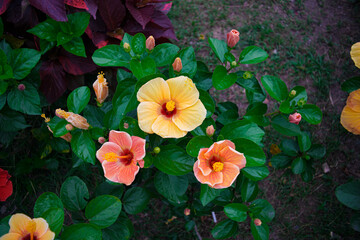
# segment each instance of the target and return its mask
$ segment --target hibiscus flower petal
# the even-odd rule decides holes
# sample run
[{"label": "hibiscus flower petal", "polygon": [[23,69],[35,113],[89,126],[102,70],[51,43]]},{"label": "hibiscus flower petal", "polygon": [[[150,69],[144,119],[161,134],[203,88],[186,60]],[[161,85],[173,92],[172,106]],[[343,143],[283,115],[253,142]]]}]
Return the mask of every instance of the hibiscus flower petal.
[{"label": "hibiscus flower petal", "polygon": [[359,89],[350,93],[349,97],[347,99],[346,105],[350,107],[353,111],[360,112],[360,89]]},{"label": "hibiscus flower petal", "polygon": [[206,116],[206,112],[207,112],[203,104],[199,99],[195,104],[189,107],[182,110],[177,111],[177,112],[172,118],[173,121],[181,130],[186,131],[191,131],[195,129],[197,127],[201,125],[204,120]]},{"label": "hibiscus flower petal", "polygon": [[350,53],[351,57],[354,62],[356,67],[360,68],[360,42],[358,42],[353,45],[352,45]]},{"label": "hibiscus flower petal", "polygon": [[172,119],[162,115],[160,115],[155,121],[152,126],[152,131],[163,138],[179,138],[183,137],[188,133],[185,131],[183,131],[177,127],[175,123],[172,120]]},{"label": "hibiscus flower petal", "polygon": [[44,234],[44,235],[39,238],[39,240],[53,240],[55,237],[55,233],[49,230]]},{"label": "hibiscus flower petal", "polygon": [[204,154],[207,152],[208,148],[201,148],[198,155],[198,162],[197,160],[198,167],[204,176],[206,176],[210,174],[212,170],[212,166],[211,168],[209,159],[205,158]]},{"label": "hibiscus flower petal", "polygon": [[234,149],[235,149],[235,144],[229,140],[222,140],[224,141],[219,141],[214,143],[208,150],[204,155],[206,158],[210,158],[213,155],[219,155],[221,150],[228,146]]},{"label": "hibiscus flower petal", "polygon": [[6,181],[5,185],[0,187],[0,201],[6,201],[6,199],[12,195],[13,191],[13,185],[11,181],[10,180],[6,180]]},{"label": "hibiscus flower petal", "polygon": [[0,237],[1,240],[20,240],[22,239],[22,235],[21,235],[17,233],[8,233]]},{"label": "hibiscus flower petal", "polygon": [[139,171],[140,167],[134,164],[130,164],[126,166],[122,166],[120,170],[120,174],[118,174],[118,178],[119,182],[120,182],[127,185],[127,186],[131,185],[133,181],[134,181],[136,176]]},{"label": "hibiscus flower petal", "polygon": [[343,110],[341,114],[341,118],[340,121],[343,127],[350,132],[351,132],[354,134],[359,135],[360,133],[360,113],[353,110],[347,105],[346,105]]},{"label": "hibiscus flower petal", "polygon": [[158,104],[154,102],[141,102],[138,107],[137,109],[139,126],[142,131],[149,133],[153,133],[152,128],[152,126],[155,121],[161,113],[161,106]]},{"label": "hibiscus flower petal", "polygon": [[145,148],[146,140],[142,138],[136,136],[132,136],[132,148],[130,150],[135,156],[135,160],[140,160],[144,158],[146,153]]},{"label": "hibiscus flower petal", "polygon": [[244,154],[239,152],[232,148],[228,146],[227,146],[220,151],[220,157],[225,161],[231,163],[235,165],[240,169],[244,168],[246,164],[246,160]]},{"label": "hibiscus flower petal", "polygon": [[25,230],[28,224],[31,220],[31,218],[30,218],[24,214],[19,213],[12,215],[12,216],[9,221],[10,229],[9,233],[15,233],[22,234]]},{"label": "hibiscus flower petal", "polygon": [[39,237],[43,236],[48,230],[49,228],[49,226],[45,219],[41,218],[34,218],[33,221],[35,221],[36,225],[35,235]]},{"label": "hibiscus flower petal", "polygon": [[190,78],[183,76],[179,76],[179,77],[168,79],[166,82],[169,86],[170,91],[171,99],[175,102],[177,110],[181,110],[189,107],[195,104],[199,99],[199,92],[196,87],[195,85]]},{"label": "hibiscus flower petal", "polygon": [[227,162],[224,162],[222,173],[223,175],[223,180],[222,182],[215,185],[213,187],[218,189],[230,187],[236,179],[240,172],[239,168],[235,165],[231,163]]},{"label": "hibiscus flower petal", "polygon": [[120,175],[121,166],[124,165],[120,162],[112,162],[104,161],[103,160],[102,165],[104,172],[104,177],[113,182],[119,182],[118,177],[119,173]]},{"label": "hibiscus flower petal", "polygon": [[128,133],[121,131],[119,131],[111,130],[109,136],[109,142],[113,142],[117,144],[121,149],[122,151],[131,149],[132,145],[132,141],[131,137]]},{"label": "hibiscus flower petal", "polygon": [[199,170],[198,163],[199,159],[197,162],[195,162],[193,169],[195,177],[197,178],[197,180],[203,184],[207,184],[212,187],[217,186],[215,185],[223,182],[223,173],[221,172],[217,172],[213,171],[209,174],[206,176],[205,177],[200,169]]},{"label": "hibiscus flower petal", "polygon": [[161,105],[166,102],[171,100],[170,99],[170,92],[168,84],[166,83],[164,79],[160,78],[156,78],[152,80],[151,80],[143,85],[138,91],[137,94],[137,98],[139,102],[154,102]]},{"label": "hibiscus flower petal", "polygon": [[96,156],[98,160],[102,163],[104,161],[104,157],[106,153],[113,152],[118,155],[122,152],[122,150],[118,144],[111,142],[107,142],[103,144],[100,149],[96,152]]}]

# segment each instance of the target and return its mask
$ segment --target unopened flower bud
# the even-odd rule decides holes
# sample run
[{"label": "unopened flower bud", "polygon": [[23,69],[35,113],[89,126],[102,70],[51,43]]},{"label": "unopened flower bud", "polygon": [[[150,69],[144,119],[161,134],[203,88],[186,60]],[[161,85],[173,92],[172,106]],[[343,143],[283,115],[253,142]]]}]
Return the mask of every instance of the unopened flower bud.
[{"label": "unopened flower bud", "polygon": [[281,151],[277,144],[271,144],[270,148],[270,152],[272,155],[276,155],[280,153]]},{"label": "unopened flower bud", "polygon": [[129,124],[128,123],[124,123],[124,125],[123,125],[125,129],[128,129],[129,128]]},{"label": "unopened flower bud", "polygon": [[131,48],[129,44],[128,43],[124,43],[123,47],[124,47],[125,52],[129,53],[131,50]]},{"label": "unopened flower bud", "polygon": [[159,147],[155,147],[154,150],[155,155],[156,154],[160,153],[161,149]]},{"label": "unopened flower bud", "polygon": [[261,226],[262,223],[260,219],[257,218],[254,220],[254,224],[257,226]]},{"label": "unopened flower bud", "polygon": [[237,30],[233,29],[228,33],[227,34],[227,45],[231,48],[232,48],[238,43],[239,39],[239,32]]},{"label": "unopened flower bud", "polygon": [[56,115],[61,118],[63,118],[72,125],[77,128],[87,130],[90,126],[86,119],[87,118],[82,117],[81,115],[70,112],[67,112],[61,109],[57,109],[56,111]]},{"label": "unopened flower bud", "polygon": [[19,92],[20,91],[24,91],[26,88],[24,84],[19,84],[18,87]]},{"label": "unopened flower bud", "polygon": [[232,67],[236,67],[237,66],[237,62],[236,61],[232,61],[231,64]]},{"label": "unopened flower bud", "polygon": [[189,208],[185,208],[184,211],[184,215],[189,216],[191,212],[191,210]]},{"label": "unopened flower bud", "polygon": [[297,113],[295,113],[290,115],[289,116],[289,122],[292,123],[296,124],[298,125],[301,120],[302,116],[301,118],[301,114]]},{"label": "unopened flower bud", "polygon": [[105,143],[106,139],[103,137],[99,137],[98,140],[99,143],[101,144]]},{"label": "unopened flower bud", "polygon": [[253,76],[251,72],[247,71],[245,73],[244,71],[243,78],[245,79],[249,79],[253,77],[251,76]]},{"label": "unopened flower bud", "polygon": [[302,99],[300,99],[297,103],[297,105],[301,107],[305,105],[306,101],[303,97]]},{"label": "unopened flower bud", "polygon": [[74,127],[70,124],[68,124],[65,126],[66,130],[71,131],[72,131]]},{"label": "unopened flower bud", "polygon": [[182,69],[182,62],[180,58],[178,56],[173,63],[172,66],[175,72],[180,72]]},{"label": "unopened flower bud", "polygon": [[149,36],[146,41],[146,47],[150,52],[155,46],[155,40],[153,36]]},{"label": "unopened flower bud", "polygon": [[206,134],[208,137],[212,137],[214,134],[215,130],[213,126],[214,125],[211,125],[207,127],[206,130]]},{"label": "unopened flower bud", "polygon": [[289,95],[290,99],[291,98],[295,97],[296,93],[296,90],[291,90],[290,94]]},{"label": "unopened flower bud", "polygon": [[93,83],[93,87],[96,97],[97,102],[101,105],[108,96],[109,93],[107,83],[106,78],[104,78],[104,73],[102,72],[101,71],[97,77],[97,80]]}]

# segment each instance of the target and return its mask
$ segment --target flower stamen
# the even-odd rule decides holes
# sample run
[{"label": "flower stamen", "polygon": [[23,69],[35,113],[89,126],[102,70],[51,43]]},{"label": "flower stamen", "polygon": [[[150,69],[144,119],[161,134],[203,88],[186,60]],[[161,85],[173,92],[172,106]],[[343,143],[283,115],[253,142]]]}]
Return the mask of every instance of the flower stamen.
[{"label": "flower stamen", "polygon": [[220,162],[215,162],[212,166],[213,170],[216,172],[222,171],[223,170],[224,164]]},{"label": "flower stamen", "polygon": [[30,240],[34,240],[34,234],[36,230],[36,222],[34,220],[30,220],[32,221],[29,221],[26,227],[26,229],[30,234]]},{"label": "flower stamen", "polygon": [[99,83],[103,83],[105,81],[104,76],[105,75],[102,71],[100,72],[99,72],[97,77],[99,81]]},{"label": "flower stamen", "polygon": [[124,159],[122,158],[126,159],[132,156],[129,154],[128,154],[124,156],[120,156],[113,152],[109,152],[104,155],[104,160],[110,162],[115,162],[119,159]]},{"label": "flower stamen", "polygon": [[50,122],[50,118],[46,117],[45,114],[41,114],[41,117],[44,118],[45,123],[46,123]]},{"label": "flower stamen", "polygon": [[171,100],[170,101],[166,103],[166,109],[168,112],[172,112],[175,108],[175,102]]}]

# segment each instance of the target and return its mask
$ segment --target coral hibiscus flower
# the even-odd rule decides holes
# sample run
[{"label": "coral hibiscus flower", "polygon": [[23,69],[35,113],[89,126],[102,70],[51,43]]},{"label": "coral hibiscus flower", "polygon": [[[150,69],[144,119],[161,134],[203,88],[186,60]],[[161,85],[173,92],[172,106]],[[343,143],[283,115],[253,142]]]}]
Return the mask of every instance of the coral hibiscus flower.
[{"label": "coral hibiscus flower", "polygon": [[360,133],[360,89],[357,90],[352,92],[351,92],[347,100],[346,105],[343,110],[341,114],[341,118],[340,121],[344,128],[353,133],[354,134],[359,135]]},{"label": "coral hibiscus flower", "polygon": [[55,234],[50,229],[48,224],[45,219],[41,218],[36,218],[32,219],[24,214],[14,214],[9,221],[10,228],[9,232],[1,237],[0,236],[0,240],[52,240],[55,238]]},{"label": "coral hibiscus flower", "polygon": [[11,181],[9,180],[11,176],[10,175],[7,171],[0,168],[0,201],[6,201],[7,198],[12,195],[13,191],[13,186]]},{"label": "coral hibiscus flower", "polygon": [[135,176],[144,165],[145,149],[146,140],[136,136],[131,136],[125,132],[111,130],[109,136],[109,142],[104,143],[101,148],[97,151],[96,155],[97,159],[101,162],[104,172],[105,177],[111,181],[115,182],[122,183],[129,185],[135,180]]},{"label": "coral hibiscus flower", "polygon": [[244,154],[237,151],[236,152],[234,143],[228,140],[225,140],[214,143],[210,148],[202,148],[199,152],[198,159],[195,163],[193,168],[195,176],[198,180],[200,182],[204,184],[208,184],[210,187],[218,189],[230,187],[239,174],[241,169],[245,167],[246,161]]},{"label": "coral hibiscus flower", "polygon": [[206,116],[206,110],[203,104],[199,99],[199,92],[190,78],[183,76],[169,79],[166,81],[161,78],[156,78],[148,82],[141,87],[137,94],[137,98],[140,103],[137,109],[139,126],[144,132],[151,133],[155,133],[164,138],[179,138],[185,136],[189,130],[190,132],[201,124]]}]

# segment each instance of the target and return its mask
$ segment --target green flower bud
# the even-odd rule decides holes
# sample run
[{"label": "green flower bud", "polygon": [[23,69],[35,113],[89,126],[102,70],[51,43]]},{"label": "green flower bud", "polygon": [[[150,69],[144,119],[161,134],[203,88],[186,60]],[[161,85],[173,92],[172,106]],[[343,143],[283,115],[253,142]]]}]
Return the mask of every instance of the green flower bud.
[{"label": "green flower bud", "polygon": [[300,108],[301,107],[305,105],[306,104],[306,100],[303,98],[301,99],[297,102],[297,104]]},{"label": "green flower bud", "polygon": [[159,147],[155,147],[154,150],[155,155],[156,154],[160,153],[161,149]]},{"label": "green flower bud", "polygon": [[123,47],[124,47],[125,52],[129,53],[131,50],[131,48],[129,44],[128,43],[124,43]]},{"label": "green flower bud", "polygon": [[291,98],[295,97],[296,93],[296,91],[295,90],[291,90],[290,94],[289,95],[290,99]]},{"label": "green flower bud", "polygon": [[237,62],[236,61],[232,61],[231,64],[232,67],[236,67],[237,66]]},{"label": "green flower bud", "polygon": [[245,73],[244,71],[243,78],[245,79],[249,79],[253,77],[251,76],[253,76],[251,72],[247,71]]}]

